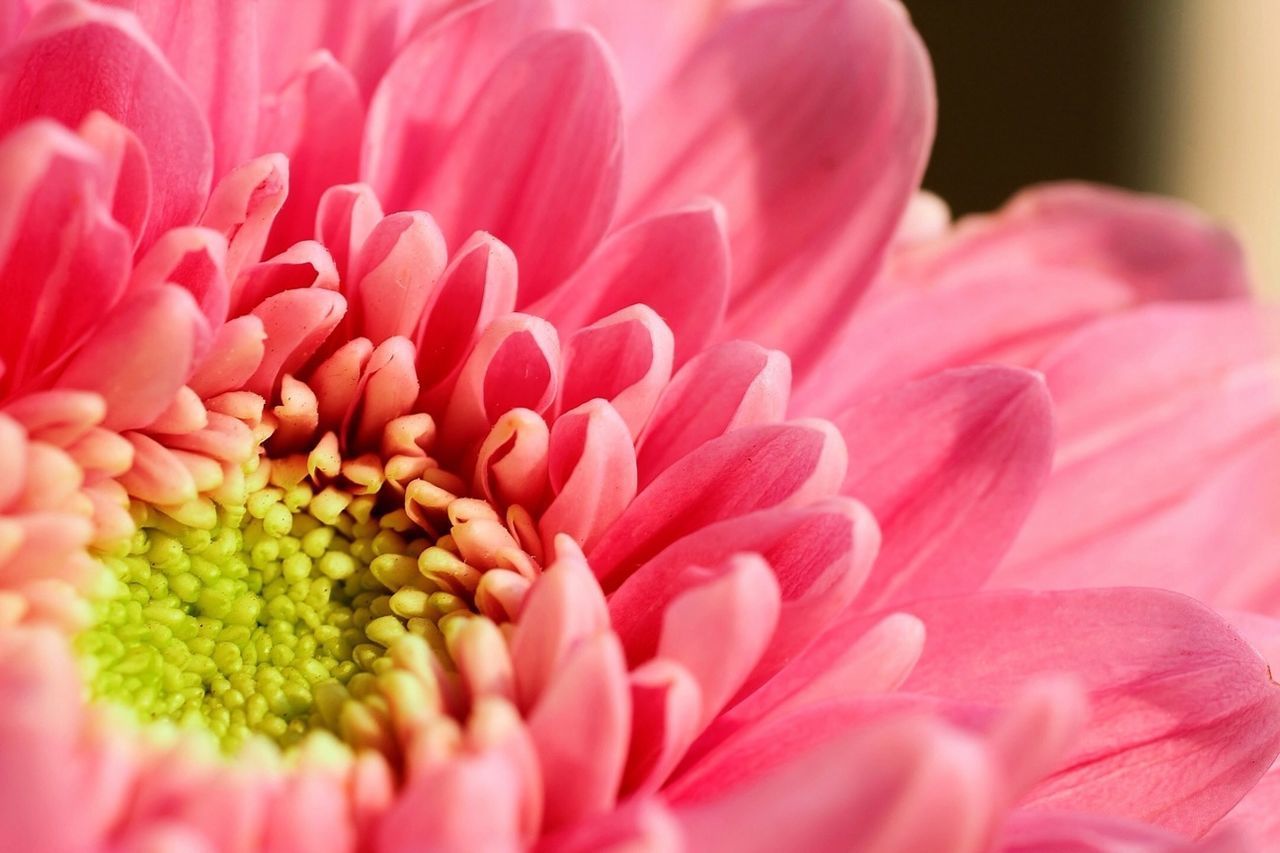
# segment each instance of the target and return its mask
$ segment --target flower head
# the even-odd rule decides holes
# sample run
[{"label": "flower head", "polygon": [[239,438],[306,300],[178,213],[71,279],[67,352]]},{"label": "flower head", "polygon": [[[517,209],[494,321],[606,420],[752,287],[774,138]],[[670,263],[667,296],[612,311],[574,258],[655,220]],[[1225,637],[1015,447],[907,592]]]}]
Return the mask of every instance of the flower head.
[{"label": "flower head", "polygon": [[[890,0],[654,5],[535,2],[329,4],[302,20],[291,3],[188,5],[141,1],[129,11],[80,1],[14,9],[0,81],[0,675],[0,839],[30,849],[606,849],[612,846],[975,850],[1089,834],[1202,834],[1252,785],[1280,748],[1280,700],[1262,662],[1222,619],[1194,601],[1156,590],[979,593],[992,574],[1050,565],[1037,550],[1036,496],[1056,487],[1053,403],[1036,365],[1071,363],[1072,333],[1099,335],[1139,302],[1240,297],[1243,279],[1233,245],[1193,216],[1156,203],[1060,188],[951,235],[931,200],[913,196],[932,128],[928,61],[902,10]],[[1268,357],[1251,307],[1209,307],[1235,319],[1242,359]],[[1107,238],[1141,228],[1181,261],[1164,265]],[[1049,281],[1052,303],[1030,307],[1014,273]],[[1195,771],[1151,792],[1164,764]],[[989,314],[948,312],[947,304],[997,305]]]}]

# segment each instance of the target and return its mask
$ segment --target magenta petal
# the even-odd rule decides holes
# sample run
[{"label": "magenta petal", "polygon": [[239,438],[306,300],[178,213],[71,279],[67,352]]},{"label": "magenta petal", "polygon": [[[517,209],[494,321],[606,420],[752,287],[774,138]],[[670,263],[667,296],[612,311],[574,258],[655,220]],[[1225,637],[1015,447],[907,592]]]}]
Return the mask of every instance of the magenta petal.
[{"label": "magenta petal", "polygon": [[802,505],[832,494],[842,480],[847,463],[844,443],[832,426],[823,421],[799,421],[791,423],[739,429],[705,444],[667,469],[641,492],[590,554],[593,569],[607,588],[614,587],[669,544],[716,521],[743,515],[758,509]]},{"label": "magenta petal", "polygon": [[1264,661],[1219,617],[1189,598],[1158,590],[1116,589],[1041,593],[994,593],[915,604],[910,610],[926,624],[926,650],[903,688],[964,702],[1007,703],[1026,679],[1040,673],[1064,672],[1077,677],[1089,693],[1091,720],[1058,771],[1032,790],[1031,801],[1039,807],[1074,809],[1150,822],[1196,836],[1211,826],[1253,785],[1280,750],[1280,690],[1270,678]]},{"label": "magenta petal", "polygon": [[350,277],[344,283],[344,292],[352,306],[349,322],[354,335],[366,337],[375,345],[393,336],[409,336],[414,334],[445,267],[447,252],[442,235],[430,216],[421,212],[391,214],[374,227],[353,262]]},{"label": "magenta petal", "polygon": [[57,380],[57,387],[97,392],[108,402],[104,426],[119,430],[144,427],[166,410],[193,371],[198,353],[203,353],[208,341],[208,325],[188,291],[170,284],[132,292],[110,313],[86,343],[76,351]]},{"label": "magenta petal", "polygon": [[898,851],[948,851],[952,853],[978,853],[986,848],[998,801],[992,772],[979,744],[942,725],[921,719],[879,723],[816,749],[789,756],[770,773],[755,775],[748,766],[725,768],[716,791],[686,792],[677,798],[677,813],[692,849],[730,849],[736,851],[815,850],[846,850],[861,853],[894,853]]},{"label": "magenta petal", "polygon": [[167,283],[180,285],[191,293],[212,328],[216,329],[225,321],[229,305],[230,291],[226,270],[227,242],[223,235],[209,229],[200,227],[181,227],[168,231],[136,262],[129,285],[132,290]]},{"label": "magenta petal", "polygon": [[574,31],[548,31],[528,38],[498,65],[455,130],[415,203],[437,217],[449,243],[456,245],[475,230],[487,230],[512,248],[521,263],[520,306],[534,302],[567,276],[591,252],[611,221],[621,173],[621,124],[619,99],[603,46],[593,34]]},{"label": "magenta petal", "polygon": [[193,223],[203,206],[213,169],[213,152],[209,129],[196,103],[130,14],[89,3],[59,3],[48,6],[33,19],[23,39],[0,62],[0,102],[4,116],[0,130],[8,130],[30,117],[45,115],[74,126],[92,110],[101,110],[135,133],[145,148],[152,175],[154,195],[143,248],[171,226]]},{"label": "magenta petal", "polygon": [[724,212],[717,203],[707,200],[670,213],[656,215],[611,234],[577,272],[536,306],[538,313],[552,321],[565,334],[628,306],[640,303],[650,306],[674,332],[676,367],[704,349],[723,319],[728,293],[730,263]]},{"label": "magenta petal", "polygon": [[384,218],[383,209],[372,189],[362,184],[348,184],[329,187],[320,197],[315,214],[315,231],[317,240],[330,252],[341,278],[346,279],[352,272],[351,265],[373,228]]},{"label": "magenta petal", "polygon": [[283,291],[303,289],[311,287],[332,290],[339,289],[339,276],[334,260],[325,247],[314,241],[298,242],[280,254],[250,267],[242,272],[234,283],[232,291],[232,316],[248,313],[270,297]]},{"label": "magenta petal", "polygon": [[[795,359],[823,340],[813,329],[845,314],[867,284],[920,175],[932,131],[933,87],[925,53],[900,6],[880,0],[765,5],[731,16],[700,45],[661,93],[636,116],[628,144],[624,209],[626,220],[669,209],[703,194],[718,199],[728,211],[733,262],[733,285],[728,324],[730,334],[788,350]],[[817,278],[825,283],[804,299],[795,299],[794,282]]]},{"label": "magenta petal", "polygon": [[567,533],[585,550],[589,550],[632,501],[636,493],[636,469],[634,451],[626,424],[620,414],[608,403],[599,399],[593,399],[557,419],[551,429],[548,453],[548,472],[554,497],[539,521],[539,531],[545,547],[549,547],[557,533]]},{"label": "magenta petal", "polygon": [[392,210],[417,207],[415,195],[447,143],[447,133],[458,126],[496,66],[522,39],[554,24],[553,6],[546,0],[494,0],[470,4],[420,32],[403,46],[381,80],[371,99],[364,135],[361,175]]},{"label": "magenta petal", "polygon": [[631,718],[630,695],[625,662],[617,639],[608,632],[584,640],[571,650],[528,717],[529,729],[537,748],[546,798],[543,828],[550,831],[614,807],[626,760]]},{"label": "magenta petal", "polygon": [[981,586],[1011,543],[1046,480],[1053,449],[1052,406],[1040,376],[1020,369],[978,367],[944,372],[856,406],[836,419],[848,445],[852,466],[841,490],[866,502],[881,525],[884,543],[878,560],[856,603],[862,609],[889,607],[918,598],[969,591]]},{"label": "magenta petal", "polygon": [[702,726],[703,712],[698,683],[690,672],[677,663],[663,659],[655,659],[631,671],[632,738],[622,785],[622,792],[628,796],[641,795],[656,791],[675,767]]},{"label": "magenta petal", "polygon": [[275,96],[265,102],[259,130],[259,150],[282,151],[289,159],[289,195],[278,215],[269,240],[267,254],[276,254],[298,241],[313,236],[317,210],[322,196],[329,187],[350,183],[358,177],[359,138],[354,129],[361,125],[364,113],[358,89],[350,73],[327,53],[318,53]]},{"label": "magenta petal", "polygon": [[540,839],[537,849],[542,853],[597,853],[601,851],[633,850],[648,853],[683,853],[686,849],[685,840],[675,819],[659,798],[634,798],[610,811],[582,821],[560,832]]},{"label": "magenta petal", "polygon": [[660,317],[645,305],[633,305],[574,333],[565,344],[560,408],[572,409],[596,397],[608,401],[623,419],[632,438],[638,436],[645,425],[660,395],[671,377],[673,345],[672,333]]},{"label": "magenta petal", "polygon": [[639,443],[640,482],[644,486],[674,462],[708,441],[733,429],[781,421],[786,414],[790,381],[790,363],[784,353],[767,350],[749,342],[734,341],[718,345],[697,355],[679,370],[664,390]]}]

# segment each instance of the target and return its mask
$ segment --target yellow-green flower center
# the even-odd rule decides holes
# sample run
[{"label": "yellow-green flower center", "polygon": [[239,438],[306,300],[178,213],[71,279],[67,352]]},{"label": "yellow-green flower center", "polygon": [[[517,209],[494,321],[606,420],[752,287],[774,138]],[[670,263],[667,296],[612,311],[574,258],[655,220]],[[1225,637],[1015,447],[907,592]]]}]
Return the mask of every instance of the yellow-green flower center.
[{"label": "yellow-green flower center", "polygon": [[287,747],[318,727],[342,734],[338,713],[348,698],[369,693],[369,681],[392,665],[386,650],[401,636],[418,635],[447,662],[441,627],[471,612],[466,599],[442,590],[423,573],[457,559],[445,541],[436,544],[400,510],[378,513],[375,495],[354,497],[328,488],[316,494],[306,481],[289,489],[268,485],[250,492],[243,505],[215,507],[211,502],[198,520],[179,512],[187,524],[158,509],[134,505],[139,528],[126,547],[99,558],[106,569],[90,626],[77,638],[91,696],[127,707],[142,721],[169,720],[210,730],[229,752],[258,732]]}]

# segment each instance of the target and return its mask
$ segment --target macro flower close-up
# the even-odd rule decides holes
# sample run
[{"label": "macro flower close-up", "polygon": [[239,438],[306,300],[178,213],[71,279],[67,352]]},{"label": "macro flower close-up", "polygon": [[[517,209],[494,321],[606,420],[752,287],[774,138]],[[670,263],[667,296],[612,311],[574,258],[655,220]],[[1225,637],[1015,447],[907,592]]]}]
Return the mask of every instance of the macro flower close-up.
[{"label": "macro flower close-up", "polygon": [[193,0],[0,0],[0,851],[147,851],[1268,851],[1280,832],[1280,689],[1268,663],[1280,655],[1280,328],[1235,237],[1185,203],[1079,181],[1033,185],[992,213],[957,217],[921,184],[936,129],[934,70],[899,0]]}]

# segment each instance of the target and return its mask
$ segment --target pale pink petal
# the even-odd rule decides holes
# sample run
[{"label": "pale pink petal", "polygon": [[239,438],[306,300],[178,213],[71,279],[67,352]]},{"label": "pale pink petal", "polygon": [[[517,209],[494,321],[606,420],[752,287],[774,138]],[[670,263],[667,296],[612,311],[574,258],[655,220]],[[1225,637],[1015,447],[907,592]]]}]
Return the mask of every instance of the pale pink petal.
[{"label": "pale pink petal", "polygon": [[126,437],[134,447],[134,464],[119,480],[131,494],[140,499],[157,505],[178,505],[197,498],[197,487],[191,474],[171,452],[149,437],[135,432],[129,432]]},{"label": "pale pink petal", "polygon": [[207,348],[209,333],[207,323],[188,290],[167,284],[131,292],[106,318],[85,344],[76,351],[58,378],[57,387],[96,392],[108,402],[104,426],[119,430],[145,426],[164,411],[192,373],[198,357]]},{"label": "pale pink petal", "polygon": [[511,655],[515,668],[520,706],[526,710],[536,703],[557,671],[561,670],[570,651],[584,640],[608,628],[609,620],[603,595],[585,560],[575,546],[559,549],[559,559],[543,572],[530,590],[518,619],[511,643]]},{"label": "pale pink petal", "polygon": [[305,759],[284,781],[283,788],[272,804],[271,819],[266,822],[261,847],[268,853],[319,853],[349,850],[355,845],[355,828],[348,811],[345,769],[332,769],[318,762],[312,767]]},{"label": "pale pink petal", "polygon": [[627,764],[622,783],[622,792],[629,796],[648,794],[657,790],[673,770],[702,727],[704,715],[698,684],[693,675],[678,663],[663,659],[654,659],[632,671],[630,676],[632,713],[631,740]]},{"label": "pale pink petal", "polygon": [[147,428],[150,433],[173,434],[185,434],[205,428],[208,423],[208,414],[199,395],[191,388],[184,385],[176,393],[168,408],[155,419],[149,423]]},{"label": "pale pink petal", "polygon": [[168,283],[180,285],[190,291],[212,328],[217,328],[226,320],[229,303],[229,288],[226,270],[227,256],[227,240],[221,233],[202,227],[183,227],[172,229],[161,236],[135,264],[128,286],[133,290]]},{"label": "pale pink petal", "polygon": [[318,398],[319,424],[327,431],[342,432],[357,400],[362,378],[374,348],[366,338],[356,338],[344,344],[317,366],[310,374],[308,382]]},{"label": "pale pink petal", "polygon": [[645,485],[676,461],[705,443],[733,429],[781,421],[786,414],[790,381],[790,363],[784,353],[767,350],[749,342],[735,341],[718,345],[700,353],[679,370],[663,392],[639,443],[640,484]]},{"label": "pale pink petal", "polygon": [[643,490],[591,552],[592,567],[607,589],[618,586],[623,580],[669,544],[712,523],[766,508],[803,505],[832,494],[844,477],[846,458],[844,443],[831,425],[821,421],[801,421],[740,429],[709,442],[672,465]]},{"label": "pale pink petal", "polygon": [[775,634],[743,690],[753,687],[772,675],[814,639],[832,618],[848,605],[868,573],[877,552],[879,537],[874,520],[864,507],[844,499],[831,499],[800,509],[767,509],[707,525],[670,545],[624,581],[609,599],[611,619],[632,664],[642,663],[657,652],[663,616],[667,605],[696,579],[685,570],[694,565],[715,566],[742,552],[759,553],[768,562],[781,589],[782,606]]},{"label": "pale pink petal", "polygon": [[420,32],[402,48],[382,78],[371,100],[364,135],[361,175],[392,210],[418,207],[416,193],[448,143],[448,133],[457,127],[498,63],[524,38],[555,23],[552,4],[544,0],[493,0],[471,4]]},{"label": "pale pink petal", "polygon": [[1214,847],[1207,844],[1198,844],[1186,837],[1138,822],[1091,814],[1053,811],[1023,810],[1014,813],[1001,830],[995,849],[1004,853],[1088,853],[1110,851],[1129,853],[1225,853],[1247,849],[1234,846]]},{"label": "pale pink petal", "polygon": [[541,297],[576,268],[596,246],[611,220],[621,175],[621,124],[619,99],[602,43],[590,32],[546,31],[527,39],[498,65],[447,142],[438,162],[414,200],[414,206],[433,212],[450,244],[456,245],[475,230],[486,230],[509,246],[521,262],[520,305],[526,305]]},{"label": "pale pink petal", "polygon": [[[1265,471],[1248,465],[1275,459],[1274,431],[1280,420],[1280,390],[1276,370],[1280,344],[1275,315],[1246,304],[1221,303],[1194,305],[1154,305],[1094,324],[1050,355],[1043,366],[1058,421],[1059,441],[1050,482],[996,578],[1002,584],[1062,587],[1095,583],[1102,564],[1113,567],[1102,583],[1149,583],[1206,593],[1203,558],[1217,563],[1229,554],[1243,558],[1242,574],[1264,556],[1278,498]],[[1233,518],[1230,506],[1241,506],[1241,514]]]},{"label": "pale pink petal", "polygon": [[499,506],[519,505],[533,513],[539,513],[544,507],[549,487],[547,474],[550,434],[545,421],[537,413],[524,409],[515,409],[500,417],[481,446],[477,457],[476,478],[477,487],[488,501]]},{"label": "pale pink petal", "polygon": [[419,390],[417,378],[413,368],[415,355],[412,344],[402,336],[385,339],[370,356],[357,391],[358,401],[346,427],[357,448],[376,447],[390,421],[410,412]]},{"label": "pale pink petal", "polygon": [[244,388],[267,396],[277,387],[281,374],[296,372],[316,351],[341,321],[348,307],[340,294],[324,289],[310,288],[303,290],[286,290],[267,299],[252,311],[261,320],[266,333],[266,351],[259,366]]},{"label": "pale pink petal", "polygon": [[[626,220],[672,208],[700,195],[713,196],[727,208],[733,261],[733,285],[727,333],[784,349],[804,361],[825,336],[814,332],[847,312],[868,283],[920,176],[932,131],[933,91],[925,52],[900,5],[882,0],[824,2],[768,5],[730,16],[692,55],[658,97],[636,116],[628,142],[628,163],[623,207]],[[814,283],[808,299],[795,299],[795,281]]]},{"label": "pale pink petal", "polygon": [[345,279],[351,273],[351,264],[371,231],[384,218],[383,209],[371,188],[362,184],[347,184],[330,187],[321,196],[316,209],[315,230],[317,240],[327,248],[333,259],[340,275]]},{"label": "pale pink petal", "polygon": [[[1280,767],[1274,764],[1266,774],[1215,827],[1208,838],[1213,839],[1238,835],[1254,841],[1254,848],[1264,850],[1280,836]],[[1233,849],[1226,845],[1225,850]]]},{"label": "pale pink petal", "polygon": [[731,849],[736,851],[811,850],[845,850],[860,853],[929,850],[974,853],[986,849],[997,806],[993,772],[979,744],[942,725],[920,718],[878,724],[797,756],[787,755],[774,772],[754,778],[748,767],[726,767],[712,790],[685,789],[676,796],[677,810],[691,849]]},{"label": "pale pink petal", "polygon": [[27,433],[20,422],[6,414],[0,412],[0,510],[7,509],[21,493],[26,479],[27,448]]},{"label": "pale pink petal", "polygon": [[[55,511],[44,511],[6,517],[0,520],[0,579],[0,585],[17,590],[35,581],[54,579],[82,587],[86,580],[93,577],[96,565],[84,552],[95,532],[89,517],[71,514],[62,507]],[[60,591],[65,599],[67,592],[64,586]]]},{"label": "pale pink petal", "polygon": [[430,215],[420,212],[396,213],[385,218],[372,230],[352,264],[350,277],[344,281],[344,292],[352,306],[348,321],[352,334],[367,337],[374,345],[394,336],[409,336],[415,333],[445,267],[447,252],[442,235]]},{"label": "pale pink petal", "polygon": [[240,388],[256,370],[265,352],[265,332],[262,321],[258,317],[250,315],[236,318],[220,326],[214,336],[204,359],[187,383],[203,398],[212,397],[224,392]]},{"label": "pale pink petal", "polygon": [[614,807],[626,760],[631,718],[630,695],[625,662],[618,640],[609,632],[585,639],[569,651],[562,666],[554,673],[527,719],[538,752],[545,794],[544,831],[551,831]]},{"label": "pale pink petal", "polygon": [[551,429],[547,460],[549,480],[554,497],[539,520],[539,532],[546,548],[558,533],[567,533],[585,550],[590,551],[600,537],[634,499],[636,492],[636,464],[630,433],[621,415],[606,401],[595,398],[558,418]]},{"label": "pale pink petal", "polygon": [[495,318],[514,310],[517,290],[517,268],[515,256],[503,243],[481,232],[471,236],[453,255],[438,286],[434,300],[414,339],[419,353],[418,371],[424,388],[432,388],[449,378],[461,363],[472,345]]},{"label": "pale pink petal", "polygon": [[[519,850],[519,778],[517,768],[496,750],[475,756],[462,756],[441,762],[418,773],[396,799],[396,803],[380,821],[377,832],[378,849],[390,851],[405,851],[427,848],[445,853],[462,853],[482,849]],[[484,820],[475,819],[482,813]]]},{"label": "pale pink petal", "polygon": [[700,727],[710,721],[730,699],[754,669],[762,653],[768,648],[780,611],[779,586],[768,563],[754,554],[734,557],[726,564],[713,570],[689,569],[698,578],[684,591],[675,597],[665,610],[657,656],[680,664],[695,677],[702,697]]},{"label": "pale pink petal", "polygon": [[234,281],[244,269],[262,260],[270,229],[287,196],[290,182],[289,161],[281,154],[267,154],[237,166],[222,178],[214,188],[201,218],[201,224],[225,236],[228,242],[226,265],[228,279]]},{"label": "pale pink petal", "polygon": [[671,375],[673,351],[672,333],[660,317],[645,305],[633,305],[576,332],[565,342],[560,404],[562,410],[572,409],[594,398],[608,401],[623,419],[633,439],[640,434]]},{"label": "pale pink petal", "polygon": [[330,187],[355,181],[358,175],[359,135],[355,130],[363,123],[364,113],[358,89],[348,70],[339,64],[325,51],[312,56],[293,78],[277,93],[264,99],[259,131],[259,150],[282,151],[289,159],[289,195],[277,216],[268,243],[267,254],[276,254],[298,241],[313,236],[318,206],[322,195]]},{"label": "pale pink petal", "polygon": [[516,408],[526,408],[538,413],[546,410],[554,400],[558,386],[559,344],[554,328],[540,318],[519,314],[508,314],[491,323],[464,363],[441,424],[442,433],[452,445],[459,447],[482,438],[501,415]]},{"label": "pale pink petal", "polygon": [[536,313],[554,322],[562,333],[569,333],[608,314],[641,302],[654,310],[672,330],[675,341],[674,364],[679,367],[704,348],[721,324],[727,302],[730,264],[724,212],[714,201],[706,200],[669,213],[659,214],[612,233],[578,271],[536,305]]},{"label": "pale pink petal", "polygon": [[1158,590],[1116,589],[1037,593],[994,593],[916,604],[909,609],[926,624],[926,650],[903,688],[965,702],[1008,702],[1030,676],[1061,671],[1075,676],[1089,692],[1091,720],[1060,769],[1036,786],[1031,799],[1038,807],[1076,809],[1149,822],[1195,836],[1209,828],[1257,781],[1280,749],[1280,687],[1270,680],[1265,662],[1219,617],[1189,598]]},{"label": "pale pink petal", "polygon": [[243,271],[234,283],[232,290],[232,315],[245,314],[273,295],[289,290],[316,288],[331,290],[339,290],[339,274],[333,258],[327,249],[318,242],[308,240],[294,244],[283,252]]},{"label": "pale pink petal", "polygon": [[63,129],[42,120],[34,122],[5,137],[0,146],[0,298],[0,361],[6,366],[0,380],[0,393],[28,384],[83,340],[121,295],[127,279],[131,242],[129,235],[110,219],[109,207],[98,194],[103,176],[101,163],[94,151]]},{"label": "pale pink petal", "polygon": [[142,248],[170,227],[194,222],[203,206],[213,168],[213,150],[209,128],[199,108],[157,49],[152,45],[132,15],[91,3],[55,3],[42,10],[32,21],[23,39],[0,60],[1,131],[6,131],[30,117],[49,116],[73,127],[94,109],[107,113],[134,133],[146,149],[155,193]]},{"label": "pale pink petal", "polygon": [[1053,451],[1053,412],[1043,382],[1036,374],[1011,368],[978,367],[945,372],[853,407],[835,420],[849,446],[850,471],[841,491],[865,501],[880,523],[885,543],[873,571],[856,602],[863,608],[891,607],[916,598],[970,591],[981,586],[1011,543],[1045,483]]},{"label": "pale pink petal", "polygon": [[[253,155],[258,114],[259,73],[258,60],[259,35],[253,0],[222,0],[215,4],[170,3],[165,0],[109,0],[112,4],[134,11],[146,31],[161,49],[207,117],[214,145],[215,180]],[[266,42],[272,41],[274,34],[267,33]]]}]

